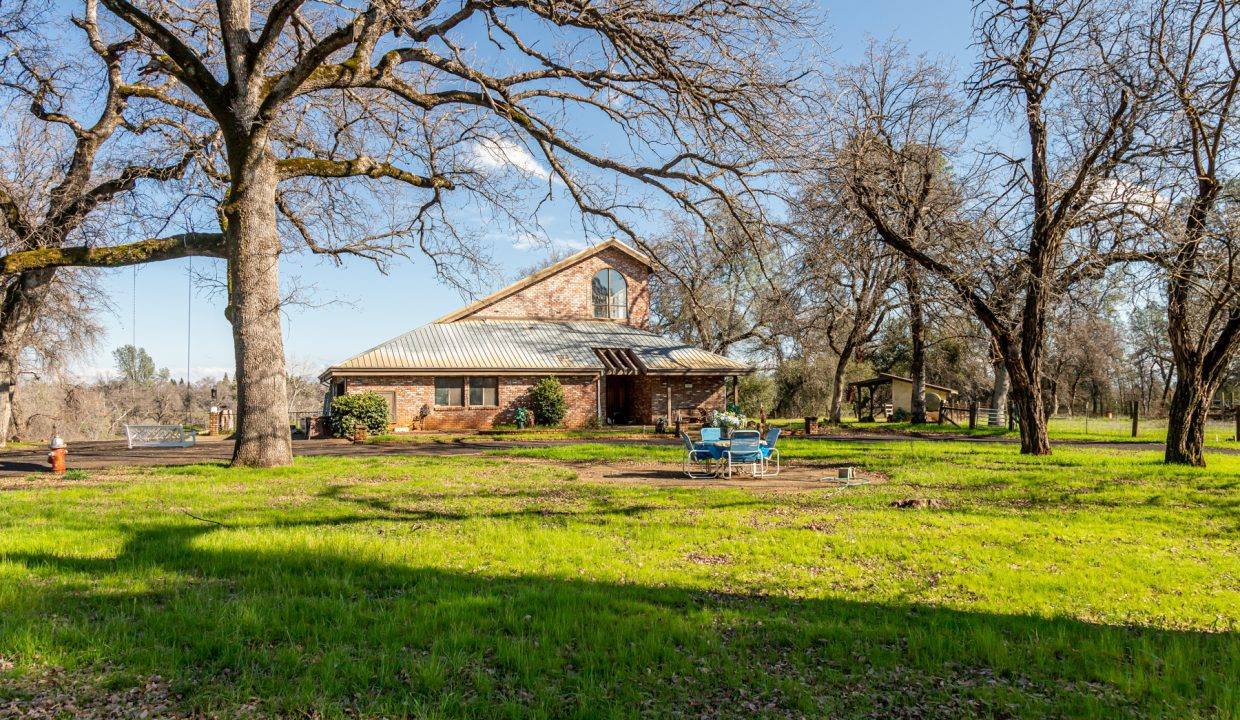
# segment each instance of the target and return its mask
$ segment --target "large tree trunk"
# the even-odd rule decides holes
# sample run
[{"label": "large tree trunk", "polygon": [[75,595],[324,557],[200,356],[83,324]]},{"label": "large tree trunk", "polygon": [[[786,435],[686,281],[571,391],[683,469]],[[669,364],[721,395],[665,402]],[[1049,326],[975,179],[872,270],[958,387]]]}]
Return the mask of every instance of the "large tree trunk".
[{"label": "large tree trunk", "polygon": [[1182,464],[1200,467],[1205,467],[1204,438],[1210,405],[1217,387],[1198,376],[1187,373],[1177,378],[1169,409],[1167,435],[1164,458],[1165,463]]},{"label": "large tree trunk", "polygon": [[13,402],[16,385],[16,373],[11,371],[12,365],[0,358],[0,448],[6,446],[10,433],[13,410]]},{"label": "large tree trunk", "polygon": [[842,353],[837,361],[833,376],[832,392],[828,417],[830,424],[839,425],[842,420],[842,407],[844,395],[844,381],[846,376],[848,359],[852,352],[851,346],[847,346],[846,352]]},{"label": "large tree trunk", "polygon": [[911,421],[915,424],[922,424],[926,423],[925,375],[924,311],[920,278],[914,262],[909,259],[906,270],[906,282],[909,305],[911,352],[910,372],[912,383],[910,406]]},{"label": "large tree trunk", "polygon": [[20,365],[22,352],[29,344],[29,334],[57,271],[56,267],[23,272],[12,278],[0,298],[0,447],[4,447],[10,435],[10,426],[13,415],[13,400],[21,369]]},{"label": "large tree trunk", "polygon": [[1027,354],[1021,353],[1015,348],[1011,348],[1003,354],[1005,361],[1011,386],[1010,393],[1014,402],[1016,414],[1019,426],[1022,454],[1043,455],[1051,455],[1051,448],[1047,431],[1047,417],[1044,405],[1039,364],[1036,357],[1030,358]]},{"label": "large tree trunk", "polygon": [[1007,370],[1002,356],[992,345],[992,370],[994,378],[989,402],[992,411],[988,414],[987,424],[991,426],[1001,426],[1005,424],[1003,414],[1006,410],[1008,403],[1009,383]]},{"label": "large tree trunk", "polygon": [[1046,417],[1041,391],[1017,374],[1013,374],[1012,392],[1019,425],[1022,454],[1043,455],[1052,454],[1047,431]]},{"label": "large tree trunk", "polygon": [[232,324],[235,349],[237,389],[237,420],[233,464],[238,466],[271,467],[292,464],[292,453],[284,354],[280,321],[279,253],[281,246],[276,224],[276,197],[277,175],[273,157],[266,147],[251,147],[247,154],[233,163],[231,191],[223,210],[229,246],[229,305],[227,314]]}]

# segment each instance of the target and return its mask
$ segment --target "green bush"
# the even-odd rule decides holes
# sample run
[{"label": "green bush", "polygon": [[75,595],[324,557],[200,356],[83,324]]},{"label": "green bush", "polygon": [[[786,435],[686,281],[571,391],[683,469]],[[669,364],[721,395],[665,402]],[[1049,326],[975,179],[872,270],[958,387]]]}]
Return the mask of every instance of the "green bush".
[{"label": "green bush", "polygon": [[567,403],[562,385],[555,377],[547,377],[538,382],[530,391],[530,402],[535,418],[535,422],[540,425],[557,426],[562,423],[567,412]]},{"label": "green bush", "polygon": [[381,434],[386,431],[389,421],[389,410],[387,401],[383,396],[373,393],[363,393],[338,396],[331,401],[331,424],[333,434],[338,437],[351,437],[358,426],[364,426],[371,435]]}]

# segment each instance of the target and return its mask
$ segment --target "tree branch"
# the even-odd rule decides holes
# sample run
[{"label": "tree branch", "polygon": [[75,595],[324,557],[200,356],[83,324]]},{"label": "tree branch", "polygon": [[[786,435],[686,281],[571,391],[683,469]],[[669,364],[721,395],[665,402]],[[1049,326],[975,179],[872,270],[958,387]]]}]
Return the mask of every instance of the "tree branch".
[{"label": "tree branch", "polygon": [[122,20],[149,38],[168,55],[176,75],[200,97],[216,117],[221,120],[229,116],[229,110],[221,97],[221,86],[196,53],[169,29],[126,0],[100,0],[105,6]]},{"label": "tree branch", "polygon": [[297,177],[332,177],[339,178],[357,176],[364,176],[374,178],[391,178],[419,188],[434,188],[452,190],[455,186],[451,180],[442,176],[422,176],[404,170],[388,163],[379,162],[367,156],[363,156],[347,160],[331,160],[315,158],[293,158],[277,161],[277,168],[282,180]]},{"label": "tree branch", "polygon": [[11,253],[0,258],[0,276],[9,275],[32,270],[56,267],[117,267],[194,256],[223,258],[227,256],[226,242],[222,233],[186,233],[165,238],[150,239],[118,246],[92,248],[84,246],[60,248],[42,248]]}]

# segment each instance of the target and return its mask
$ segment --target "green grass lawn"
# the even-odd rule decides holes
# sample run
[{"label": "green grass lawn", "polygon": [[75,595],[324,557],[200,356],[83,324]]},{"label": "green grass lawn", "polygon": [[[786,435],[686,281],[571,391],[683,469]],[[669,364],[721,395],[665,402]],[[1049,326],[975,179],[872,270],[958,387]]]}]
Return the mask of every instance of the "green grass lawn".
[{"label": "green grass lawn", "polygon": [[[780,494],[585,483],[568,465],[527,462],[522,454],[571,460],[622,458],[635,447],[593,444],[504,451],[491,457],[308,459],[279,471],[234,471],[212,466],[107,471],[77,482],[0,491],[0,707],[72,681],[78,695],[122,693],[159,675],[180,710],[210,714],[394,717],[1238,717],[1240,709],[1240,457],[1213,453],[1207,469],[1163,467],[1157,453],[1060,447],[1052,458],[1022,458],[1014,447],[945,442],[843,443],[800,440],[785,449],[794,462],[855,463],[890,476],[884,485]],[[938,499],[935,509],[895,509],[889,503],[904,498]],[[675,447],[638,448],[650,456],[676,457]]]}]

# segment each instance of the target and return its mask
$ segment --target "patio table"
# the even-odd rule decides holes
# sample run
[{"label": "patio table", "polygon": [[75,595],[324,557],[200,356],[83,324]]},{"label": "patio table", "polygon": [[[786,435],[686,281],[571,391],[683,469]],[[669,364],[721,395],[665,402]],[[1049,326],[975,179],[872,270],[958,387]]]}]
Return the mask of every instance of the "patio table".
[{"label": "patio table", "polygon": [[[706,448],[711,454],[712,459],[718,460],[723,458],[728,450],[731,446],[731,440],[722,439],[715,441],[701,442],[697,444]],[[766,447],[768,443],[764,440],[760,440],[760,447]]]}]

